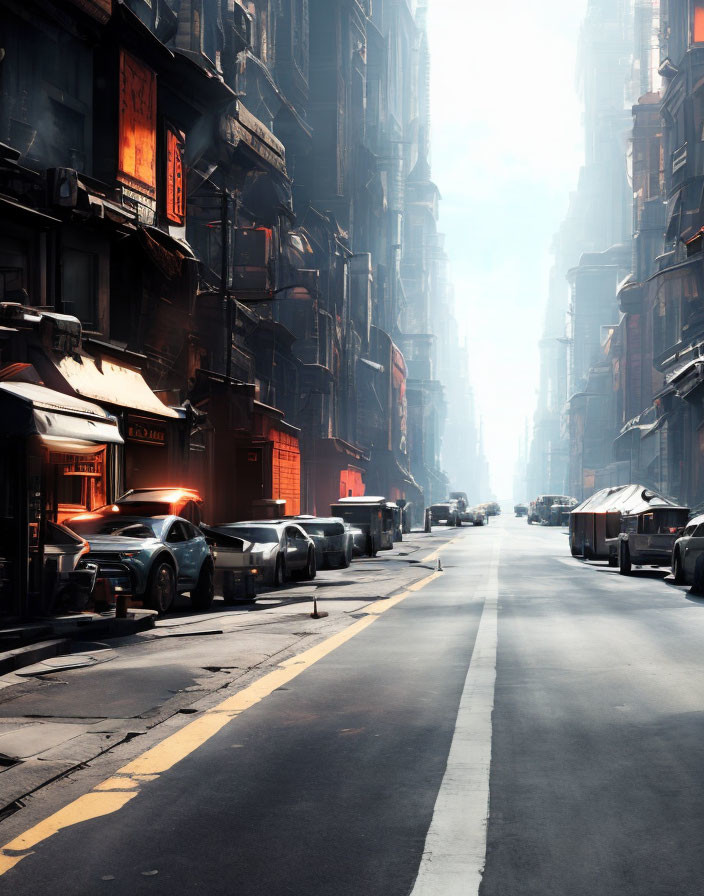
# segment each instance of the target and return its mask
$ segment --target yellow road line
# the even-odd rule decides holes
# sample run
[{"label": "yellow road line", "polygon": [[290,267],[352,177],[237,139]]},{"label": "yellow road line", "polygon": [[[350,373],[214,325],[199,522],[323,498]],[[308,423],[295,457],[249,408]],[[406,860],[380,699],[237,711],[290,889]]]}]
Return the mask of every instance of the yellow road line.
[{"label": "yellow road line", "polygon": [[85,794],[15,838],[0,849],[0,877],[31,854],[36,846],[65,828],[118,811],[139,793],[143,785],[156,779],[209,740],[231,721],[367,628],[382,614],[438,578],[443,573],[435,572],[393,597],[379,600],[369,605],[365,617],[319,644],[281,663],[277,668],[241,691],[229,697],[133,760]]}]

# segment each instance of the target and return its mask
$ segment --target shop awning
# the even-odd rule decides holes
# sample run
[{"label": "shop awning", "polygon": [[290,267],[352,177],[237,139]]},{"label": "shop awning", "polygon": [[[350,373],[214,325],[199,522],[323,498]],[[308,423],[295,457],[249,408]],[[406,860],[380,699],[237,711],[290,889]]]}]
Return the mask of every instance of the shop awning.
[{"label": "shop awning", "polygon": [[138,369],[124,366],[106,357],[98,359],[86,354],[66,356],[54,360],[54,364],[71,389],[81,397],[95,400],[108,404],[167,418],[179,418],[178,412],[164,404],[152,391]]},{"label": "shop awning", "polygon": [[0,434],[12,436],[39,436],[44,443],[53,450],[71,453],[81,453],[98,445],[123,443],[115,418],[98,406],[33,383],[17,382],[0,382]]}]

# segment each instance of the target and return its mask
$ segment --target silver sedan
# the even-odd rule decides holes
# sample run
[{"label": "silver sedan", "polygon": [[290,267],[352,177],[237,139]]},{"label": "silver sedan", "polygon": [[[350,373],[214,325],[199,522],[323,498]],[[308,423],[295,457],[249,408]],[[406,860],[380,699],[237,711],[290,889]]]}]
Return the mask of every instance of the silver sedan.
[{"label": "silver sedan", "polygon": [[296,522],[279,520],[260,520],[217,524],[208,528],[224,534],[237,537],[251,544],[251,549],[246,566],[257,569],[256,578],[279,587],[292,576],[297,575],[305,580],[314,580],[317,571],[315,545],[303,529]]}]

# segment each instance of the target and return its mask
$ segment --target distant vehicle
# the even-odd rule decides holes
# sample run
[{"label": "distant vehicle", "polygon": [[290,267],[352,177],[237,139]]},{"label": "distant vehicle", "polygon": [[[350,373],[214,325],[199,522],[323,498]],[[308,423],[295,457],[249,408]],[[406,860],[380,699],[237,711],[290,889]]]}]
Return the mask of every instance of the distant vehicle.
[{"label": "distant vehicle", "polygon": [[704,592],[704,515],[698,515],[688,522],[681,536],[676,539],[672,554],[671,565],[674,578],[676,584],[690,584],[696,592]]},{"label": "distant vehicle", "polygon": [[525,504],[516,504],[514,507],[514,512],[516,517],[520,518],[528,515],[528,506]]},{"label": "distant vehicle", "polygon": [[296,521],[288,520],[261,520],[218,524],[208,527],[208,531],[239,538],[251,546],[249,565],[258,581],[262,580],[277,587],[283,585],[288,578],[297,574],[306,581],[314,579],[317,571],[315,546],[312,540]]},{"label": "distant vehicle", "polygon": [[455,526],[461,521],[460,513],[455,502],[441,502],[431,505],[430,510],[432,524],[437,524],[444,522],[448,526]]},{"label": "distant vehicle", "polygon": [[484,526],[487,521],[487,518],[484,510],[480,506],[472,509],[471,513],[472,515],[472,522],[474,526]]},{"label": "distant vehicle", "polygon": [[560,495],[541,495],[535,501],[530,504],[527,516],[527,521],[529,525],[533,523],[549,526],[562,525],[562,509],[553,513],[552,507],[566,508],[568,512],[577,505],[576,500],[568,496]]},{"label": "distant vehicle", "polygon": [[464,522],[473,523],[474,519],[469,503],[467,495],[465,492],[450,492],[449,499],[450,503],[454,502],[459,513],[461,521]]},{"label": "distant vehicle", "polygon": [[362,496],[341,498],[339,502],[331,505],[331,516],[340,517],[353,527],[363,531],[365,539],[365,553],[369,556],[376,556],[379,550],[392,550],[394,542],[394,537],[398,523],[398,506],[393,502],[389,502],[386,498],[378,496]]},{"label": "distant vehicle", "polygon": [[571,512],[578,503],[576,499],[571,499],[557,502],[550,507],[550,526],[567,526],[569,523],[569,517]]},{"label": "distant vehicle", "polygon": [[353,556],[354,542],[350,527],[339,517],[317,517],[301,515],[294,519],[314,542],[316,554],[316,561],[318,568],[337,566],[347,568],[350,564]]},{"label": "distant vehicle", "polygon": [[167,613],[178,594],[189,592],[193,609],[204,610],[211,605],[214,593],[214,568],[210,550],[204,535],[187,520],[173,516],[129,516],[122,513],[84,514],[82,519],[74,517],[70,527],[80,535],[90,537],[90,550],[82,562],[92,561],[98,565],[98,577],[107,579],[114,590],[124,592],[162,614]]}]

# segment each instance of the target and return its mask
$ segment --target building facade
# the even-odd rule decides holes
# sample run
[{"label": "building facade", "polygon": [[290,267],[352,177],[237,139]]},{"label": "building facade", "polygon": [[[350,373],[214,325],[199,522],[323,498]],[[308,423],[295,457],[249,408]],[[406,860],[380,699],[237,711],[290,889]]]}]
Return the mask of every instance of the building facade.
[{"label": "building facade", "polygon": [[[44,547],[48,525],[110,501],[131,487],[183,485],[199,489],[211,522],[304,512],[325,514],[340,496],[376,493],[407,502],[419,521],[424,506],[447,492],[442,453],[448,403],[459,407],[463,424],[450,423],[451,439],[477,444],[469,384],[463,372],[447,391],[460,360],[443,238],[437,231],[439,195],[430,172],[429,60],[423,3],[408,0],[77,0],[62,2],[1,0],[0,26],[0,398],[7,409],[0,435],[0,618],[50,612]],[[454,486],[471,482],[473,460],[452,458]]]}]

